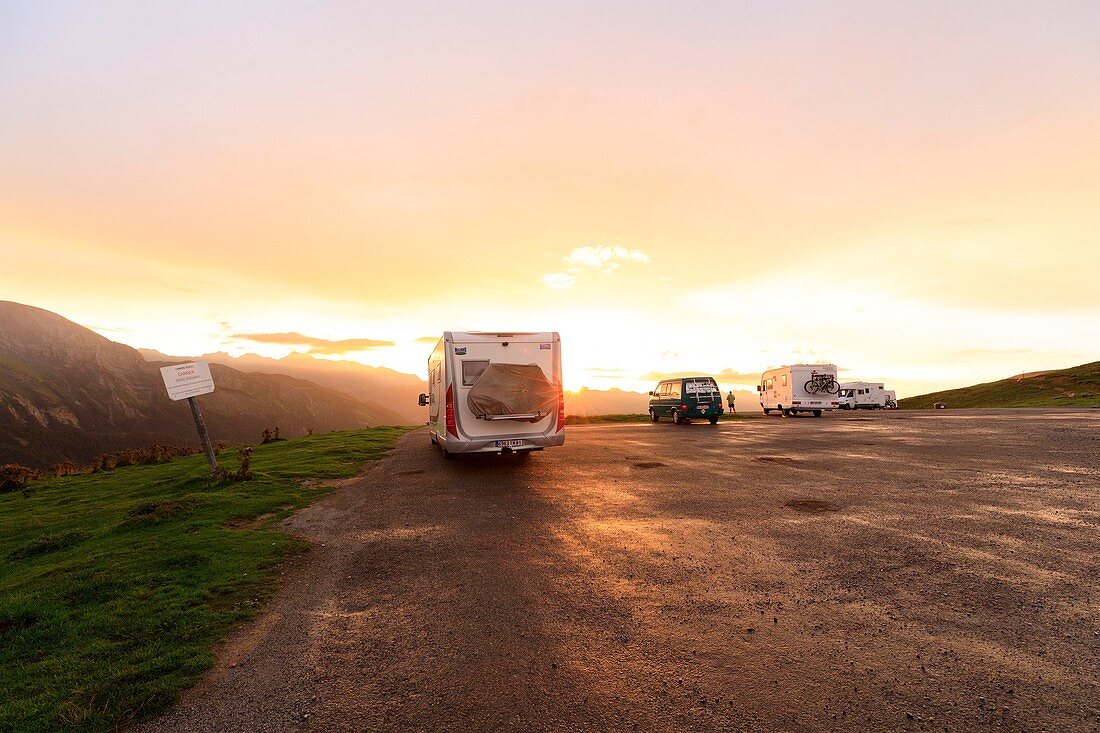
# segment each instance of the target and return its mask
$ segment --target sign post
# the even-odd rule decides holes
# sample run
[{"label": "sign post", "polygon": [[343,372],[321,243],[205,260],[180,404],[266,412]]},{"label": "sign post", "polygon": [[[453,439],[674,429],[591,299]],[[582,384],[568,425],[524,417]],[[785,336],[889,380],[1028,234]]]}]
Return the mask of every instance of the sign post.
[{"label": "sign post", "polygon": [[218,464],[195,397],[215,391],[208,362],[199,361],[160,368],[161,373],[169,398],[175,401],[186,399],[190,407],[204,451],[212,472],[216,475]]}]

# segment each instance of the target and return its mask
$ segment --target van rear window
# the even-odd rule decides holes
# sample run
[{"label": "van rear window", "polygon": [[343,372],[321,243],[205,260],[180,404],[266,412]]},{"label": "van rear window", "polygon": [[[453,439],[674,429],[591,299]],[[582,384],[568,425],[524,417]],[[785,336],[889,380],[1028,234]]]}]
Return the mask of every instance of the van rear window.
[{"label": "van rear window", "polygon": [[713,392],[718,390],[716,382],[712,379],[698,379],[694,380],[685,380],[684,385],[684,389],[686,394],[706,393]]}]

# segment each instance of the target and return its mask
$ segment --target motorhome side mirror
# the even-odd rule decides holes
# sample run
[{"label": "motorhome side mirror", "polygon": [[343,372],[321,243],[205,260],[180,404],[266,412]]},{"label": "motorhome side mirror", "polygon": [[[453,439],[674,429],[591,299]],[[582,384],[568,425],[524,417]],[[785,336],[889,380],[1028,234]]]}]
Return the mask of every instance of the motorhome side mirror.
[{"label": "motorhome side mirror", "polygon": [[429,404],[428,399],[428,395],[421,393],[418,398],[418,402],[419,406],[426,406]]},{"label": "motorhome side mirror", "polygon": [[763,390],[762,384],[757,386],[757,391],[760,392],[764,391]]},{"label": "motorhome side mirror", "polygon": [[653,391],[649,391],[647,394],[650,396],[654,396],[654,392]]}]

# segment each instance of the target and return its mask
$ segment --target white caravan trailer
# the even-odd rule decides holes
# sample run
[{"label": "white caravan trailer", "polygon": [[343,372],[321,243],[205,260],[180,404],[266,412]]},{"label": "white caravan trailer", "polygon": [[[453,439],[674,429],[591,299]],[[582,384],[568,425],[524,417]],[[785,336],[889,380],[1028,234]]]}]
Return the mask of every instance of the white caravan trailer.
[{"label": "white caravan trailer", "polygon": [[428,361],[429,393],[420,395],[420,405],[429,407],[428,423],[431,442],[441,446],[445,459],[459,453],[526,453],[564,444],[565,411],[562,384],[560,338],[557,332],[525,333],[453,332],[447,331],[437,344]]},{"label": "white caravan trailer", "polygon": [[839,400],[841,409],[885,409],[887,402],[887,393],[884,388],[884,383],[856,382],[846,382],[840,384]]},{"label": "white caravan trailer", "polygon": [[781,367],[764,372],[758,389],[761,407],[766,415],[778,410],[785,416],[803,412],[810,412],[819,418],[824,411],[837,409],[839,386],[836,380],[837,368],[834,364],[799,364]]}]

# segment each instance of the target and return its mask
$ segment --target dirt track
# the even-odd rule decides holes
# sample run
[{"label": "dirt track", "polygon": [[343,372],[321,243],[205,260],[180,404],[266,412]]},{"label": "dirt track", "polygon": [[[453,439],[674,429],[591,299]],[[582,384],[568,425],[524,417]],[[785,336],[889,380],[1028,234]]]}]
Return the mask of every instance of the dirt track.
[{"label": "dirt track", "polygon": [[1100,729],[1100,559],[1100,410],[867,414],[693,425],[649,424],[570,428],[566,447],[519,460],[442,461],[421,430],[404,438],[393,456],[289,522],[290,528],[322,544],[292,568],[269,613],[228,645],[215,672],[173,712],[143,731],[739,730],[780,731],[1006,730],[1093,731]]}]

